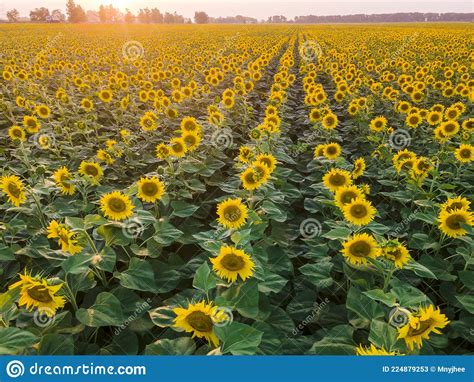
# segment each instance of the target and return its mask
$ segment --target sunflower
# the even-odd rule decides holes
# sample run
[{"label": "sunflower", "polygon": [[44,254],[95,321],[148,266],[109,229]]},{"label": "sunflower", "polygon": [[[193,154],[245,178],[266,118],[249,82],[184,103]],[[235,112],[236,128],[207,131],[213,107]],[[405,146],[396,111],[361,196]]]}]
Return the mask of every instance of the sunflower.
[{"label": "sunflower", "polygon": [[474,118],[470,118],[465,120],[462,122],[462,128],[467,131],[473,131],[474,129]]},{"label": "sunflower", "polygon": [[341,252],[348,262],[355,265],[366,264],[368,258],[374,259],[381,255],[381,251],[376,241],[372,236],[365,233],[355,234],[343,243],[343,248]]},{"label": "sunflower", "polygon": [[194,117],[186,117],[181,120],[180,127],[183,132],[195,133],[200,132],[201,128]]},{"label": "sunflower", "polygon": [[416,154],[412,152],[407,149],[406,149],[399,151],[393,155],[392,160],[393,163],[395,167],[397,167],[399,163],[407,159],[412,159],[416,158]]},{"label": "sunflower", "polygon": [[340,145],[337,143],[331,142],[333,143],[326,144],[323,151],[323,155],[328,159],[333,160],[340,156],[342,150],[341,149]]},{"label": "sunflower", "polygon": [[338,188],[352,184],[350,173],[345,170],[332,168],[331,170],[326,173],[323,177],[323,183],[326,188],[333,192],[336,192]]},{"label": "sunflower", "polygon": [[324,144],[318,144],[314,150],[314,158],[318,158],[324,156],[324,150],[326,145]]},{"label": "sunflower", "polygon": [[441,122],[442,122],[443,117],[441,112],[433,111],[431,111],[427,116],[427,118],[426,119],[429,124],[433,126],[438,124]]},{"label": "sunflower", "polygon": [[215,324],[225,320],[226,316],[224,312],[220,310],[217,306],[214,306],[212,302],[208,304],[203,301],[195,304],[191,303],[190,302],[187,308],[174,308],[173,311],[176,315],[174,322],[174,326],[190,333],[193,333],[192,337],[204,338],[216,348],[219,344],[219,340],[215,334],[213,329]]},{"label": "sunflower", "polygon": [[67,195],[72,195],[76,192],[76,188],[73,182],[73,178],[71,174],[67,168],[63,166],[54,172],[53,177],[56,184],[60,189],[60,193]]},{"label": "sunflower", "polygon": [[164,194],[164,183],[157,178],[158,177],[152,176],[154,177],[142,177],[137,183],[138,192],[137,193],[138,198],[145,202],[153,203],[156,201],[161,199]]},{"label": "sunflower", "polygon": [[103,89],[105,90],[101,90],[98,94],[98,96],[102,102],[108,103],[112,101],[113,95],[112,91],[111,91],[107,89]]},{"label": "sunflower", "polygon": [[462,163],[469,163],[473,161],[474,159],[474,146],[473,146],[469,144],[461,144],[455,151],[454,155],[457,160]]},{"label": "sunflower", "polygon": [[115,159],[111,156],[112,155],[105,150],[101,149],[100,148],[97,152],[97,155],[96,155],[98,159],[103,161],[110,165],[111,163],[112,165],[115,161]]},{"label": "sunflower", "polygon": [[461,113],[456,107],[450,107],[445,110],[444,116],[446,120],[457,120]]},{"label": "sunflower", "polygon": [[323,114],[321,110],[322,109],[314,108],[310,110],[309,116],[309,120],[314,123],[320,121],[322,118]]},{"label": "sunflower", "polygon": [[243,282],[244,281],[252,276],[255,265],[250,256],[242,250],[236,248],[231,246],[221,246],[218,256],[209,260],[212,262],[214,272],[216,272],[218,276],[231,282],[235,282],[239,276]]},{"label": "sunflower", "polygon": [[324,128],[330,130],[336,128],[336,127],[338,123],[338,119],[336,115],[332,113],[329,113],[325,115],[322,120],[322,124]]},{"label": "sunflower", "polygon": [[240,176],[240,178],[244,188],[247,190],[254,190],[259,188],[268,181],[270,176],[270,172],[267,166],[260,162],[253,162],[251,166],[246,169]]},{"label": "sunflower", "polygon": [[276,158],[271,154],[260,154],[256,157],[255,161],[264,164],[269,169],[270,175],[276,168],[277,161]]},{"label": "sunflower", "polygon": [[405,342],[409,350],[413,351],[416,346],[419,350],[422,346],[422,340],[424,339],[428,340],[431,333],[442,334],[439,330],[447,326],[449,322],[446,316],[440,312],[439,308],[435,309],[433,305],[429,305],[427,308],[420,307],[418,311],[410,315],[408,323],[402,327],[398,329],[398,339],[404,339]]},{"label": "sunflower", "polygon": [[51,111],[49,107],[45,105],[39,105],[35,107],[35,111],[38,116],[43,119],[47,119],[51,115]]},{"label": "sunflower", "polygon": [[184,132],[181,137],[184,141],[186,145],[187,151],[191,152],[195,150],[198,146],[200,144],[201,138],[200,134],[196,132]]},{"label": "sunflower", "polygon": [[81,108],[88,112],[92,110],[93,110],[94,106],[92,100],[89,99],[89,98],[85,98],[81,100],[80,104]]},{"label": "sunflower", "polygon": [[186,143],[183,138],[174,138],[170,140],[169,148],[170,146],[170,155],[171,155],[178,158],[183,157],[184,157],[185,153],[188,151]]},{"label": "sunflower", "polygon": [[356,355],[363,356],[388,356],[397,355],[397,352],[389,352],[382,347],[383,348],[378,348],[372,344],[370,344],[370,347],[364,347],[363,345],[359,345],[356,349]]},{"label": "sunflower", "polygon": [[419,126],[422,121],[422,118],[420,114],[418,113],[410,113],[412,114],[408,114],[405,120],[405,123],[409,126],[413,128],[415,128]]},{"label": "sunflower", "polygon": [[123,220],[131,216],[135,207],[132,202],[128,196],[118,191],[113,191],[101,197],[100,202],[101,207],[100,208],[106,217],[116,221]]},{"label": "sunflower", "polygon": [[[58,239],[58,243],[61,247],[61,251],[67,252],[73,255],[82,251],[82,247],[79,245],[77,243],[76,235],[67,228],[61,226],[59,229],[58,235],[56,238]],[[48,227],[48,232],[50,232],[50,227]],[[49,237],[52,235],[50,234],[47,236]]]},{"label": "sunflower", "polygon": [[428,158],[424,157],[418,157],[415,161],[413,167],[414,172],[418,175],[422,175],[427,173],[434,168],[431,162]]},{"label": "sunflower", "polygon": [[470,206],[470,201],[463,197],[459,196],[455,198],[450,198],[442,205],[441,206],[441,210],[444,211],[450,212],[456,209],[464,209],[468,210]]},{"label": "sunflower", "polygon": [[26,195],[24,191],[24,186],[21,180],[18,176],[13,175],[9,176],[4,176],[0,178],[0,188],[7,196],[10,203],[17,207],[18,207],[26,201]]},{"label": "sunflower", "polygon": [[218,204],[217,209],[218,218],[217,222],[226,228],[230,229],[234,228],[238,229],[245,224],[248,214],[247,208],[241,201],[241,199],[230,199],[230,198]]},{"label": "sunflower", "polygon": [[41,126],[41,125],[37,118],[33,116],[24,116],[23,119],[23,125],[29,133],[33,134],[38,132]]},{"label": "sunflower", "polygon": [[401,161],[397,164],[396,169],[397,173],[399,173],[403,170],[408,172],[412,170],[415,164],[417,159],[415,158],[411,159],[406,159]]},{"label": "sunflower", "polygon": [[143,130],[146,131],[151,131],[156,130],[158,126],[156,118],[156,114],[155,116],[154,113],[145,113],[140,119],[139,123]]},{"label": "sunflower", "polygon": [[241,146],[239,149],[239,155],[238,159],[242,162],[245,163],[249,163],[252,158],[253,158],[254,154],[253,150],[251,147],[247,146]]},{"label": "sunflower", "polygon": [[373,220],[374,216],[377,211],[371,204],[371,203],[363,198],[359,197],[352,200],[348,203],[343,206],[342,209],[345,219],[349,222],[355,225],[361,226],[369,224]]},{"label": "sunflower", "polygon": [[369,127],[370,129],[371,130],[375,132],[380,132],[384,130],[386,128],[387,124],[387,120],[384,116],[380,116],[371,120]]},{"label": "sunflower", "polygon": [[461,225],[473,226],[474,220],[472,212],[471,212],[466,209],[454,209],[450,211],[442,210],[441,211],[438,217],[439,225],[440,230],[445,234],[450,237],[455,238],[459,236],[463,236],[467,234],[466,229]]},{"label": "sunflower", "polygon": [[89,180],[90,180],[92,184],[98,184],[101,179],[103,175],[103,171],[100,165],[97,163],[93,161],[88,162],[83,160],[80,164],[78,172],[79,172],[79,174],[85,177]]},{"label": "sunflower", "polygon": [[353,185],[344,186],[337,189],[335,193],[335,201],[337,206],[342,209],[345,205],[351,202],[357,198],[364,198],[364,194],[357,186]]},{"label": "sunflower", "polygon": [[8,131],[8,134],[11,140],[14,141],[19,140],[17,141],[24,142],[26,139],[26,134],[23,128],[19,127],[21,126],[13,125],[15,126],[10,127]]},{"label": "sunflower", "polygon": [[168,157],[171,153],[171,151],[170,147],[163,143],[156,145],[156,157],[160,159],[164,159]]},{"label": "sunflower", "polygon": [[366,168],[366,164],[364,158],[359,158],[354,161],[354,166],[351,175],[352,179],[356,179],[360,177],[364,172]]},{"label": "sunflower", "polygon": [[46,279],[35,278],[28,274],[27,274],[25,269],[25,274],[19,274],[21,280],[9,286],[9,291],[18,288],[20,289],[20,298],[18,302],[19,306],[25,306],[27,310],[31,311],[37,308],[39,312],[43,313],[50,317],[54,315],[58,309],[63,308],[66,302],[64,297],[56,295],[62,286],[62,284],[54,285],[49,285]]},{"label": "sunflower", "polygon": [[382,255],[393,262],[397,268],[402,269],[404,265],[408,263],[411,258],[408,249],[401,243],[396,240],[392,240],[385,245],[382,250]]},{"label": "sunflower", "polygon": [[451,137],[455,135],[459,132],[460,126],[458,122],[456,121],[448,121],[443,123],[439,126],[445,138],[446,137]]}]

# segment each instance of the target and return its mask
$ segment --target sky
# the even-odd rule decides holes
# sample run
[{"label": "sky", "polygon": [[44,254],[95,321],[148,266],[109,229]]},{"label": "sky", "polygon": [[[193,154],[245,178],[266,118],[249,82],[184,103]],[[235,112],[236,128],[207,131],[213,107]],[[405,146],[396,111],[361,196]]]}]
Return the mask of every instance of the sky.
[{"label": "sky", "polygon": [[[344,0],[282,1],[266,0],[244,1],[228,0],[117,0],[112,1],[104,0],[75,0],[87,10],[97,10],[101,3],[111,4],[123,11],[127,8],[134,12],[141,8],[150,7],[156,7],[162,11],[177,12],[187,17],[193,17],[195,11],[206,11],[211,17],[226,16],[234,16],[238,14],[259,19],[265,19],[273,15],[284,15],[289,18],[297,16],[313,14],[318,15],[338,15],[362,13],[368,14],[377,13],[418,12],[459,12],[464,13],[473,12],[473,0],[446,0],[442,1],[434,0]],[[15,8],[20,12],[20,16],[28,16],[30,10],[43,6],[51,9],[65,9],[66,0],[0,0],[0,17],[3,18],[8,10]]]}]

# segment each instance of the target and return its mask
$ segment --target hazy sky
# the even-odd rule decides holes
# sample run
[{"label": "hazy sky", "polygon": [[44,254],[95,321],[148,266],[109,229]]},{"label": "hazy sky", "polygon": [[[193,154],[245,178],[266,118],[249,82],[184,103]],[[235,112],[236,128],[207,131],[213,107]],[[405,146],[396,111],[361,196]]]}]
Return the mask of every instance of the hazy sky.
[{"label": "hazy sky", "polygon": [[[156,7],[163,11],[175,11],[187,17],[192,17],[197,9],[205,11],[211,16],[228,16],[240,14],[261,19],[273,15],[282,14],[290,18],[296,16],[312,14],[319,15],[349,14],[360,13],[427,12],[473,12],[473,0],[446,0],[442,1],[434,0],[342,0],[288,1],[257,0],[253,1],[245,0],[241,1],[231,0],[160,0],[156,1],[146,0],[118,0],[114,1],[88,0],[75,0],[78,4],[82,5],[86,10],[95,9],[102,3],[107,4],[111,3],[116,7],[122,10],[128,8],[133,11],[146,7]],[[66,0],[0,0],[0,16],[3,17],[7,10],[14,8],[19,10],[21,16],[28,16],[29,10],[43,6],[47,7],[51,10],[58,8],[64,10]]]}]

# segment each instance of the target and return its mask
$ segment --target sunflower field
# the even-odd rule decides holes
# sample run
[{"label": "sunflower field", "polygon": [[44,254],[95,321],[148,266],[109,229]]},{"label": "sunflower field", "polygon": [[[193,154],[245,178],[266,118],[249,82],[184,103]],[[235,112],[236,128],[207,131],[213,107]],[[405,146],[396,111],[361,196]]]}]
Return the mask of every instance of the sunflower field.
[{"label": "sunflower field", "polygon": [[468,354],[474,343],[473,172],[474,31],[471,24],[451,24],[333,25],[176,26],[130,25],[0,25],[0,354],[203,355],[339,354],[346,355]]}]

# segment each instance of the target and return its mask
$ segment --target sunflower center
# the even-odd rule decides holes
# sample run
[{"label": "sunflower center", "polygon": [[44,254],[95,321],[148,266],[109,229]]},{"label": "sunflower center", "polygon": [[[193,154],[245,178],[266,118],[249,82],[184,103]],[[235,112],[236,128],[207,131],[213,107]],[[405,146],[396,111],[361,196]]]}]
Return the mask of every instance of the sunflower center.
[{"label": "sunflower center", "polygon": [[241,212],[238,206],[229,206],[224,209],[224,215],[226,219],[232,222],[235,222],[239,220],[241,216]]},{"label": "sunflower center", "polygon": [[361,218],[366,216],[368,213],[366,206],[365,206],[361,204],[355,204],[357,205],[352,206],[350,210],[351,215],[357,218]]},{"label": "sunflower center", "polygon": [[416,336],[420,335],[429,330],[434,322],[434,320],[430,318],[429,320],[423,321],[419,323],[419,327],[415,329],[410,328],[409,332],[409,336]]},{"label": "sunflower center", "polygon": [[209,316],[202,312],[198,311],[195,311],[191,313],[186,317],[186,320],[191,327],[196,330],[200,332],[208,332],[212,331],[213,325],[212,319]]},{"label": "sunflower center", "polygon": [[33,299],[40,302],[44,303],[48,303],[52,301],[53,301],[48,289],[41,285],[39,286],[35,286],[28,289],[27,290],[28,295]]},{"label": "sunflower center", "polygon": [[118,198],[111,198],[108,203],[108,207],[114,212],[124,212],[126,209],[126,205],[124,201],[122,199]]},{"label": "sunflower center", "polygon": [[181,143],[177,142],[173,143],[172,147],[174,151],[179,153],[179,152],[183,151],[183,147]]},{"label": "sunflower center", "polygon": [[337,148],[333,146],[329,146],[328,148],[327,146],[327,150],[326,148],[328,154],[333,155],[335,155],[337,152]]},{"label": "sunflower center", "polygon": [[19,196],[21,192],[20,188],[14,183],[9,183],[8,185],[8,189],[9,193],[15,197],[19,197]]},{"label": "sunflower center", "polygon": [[446,124],[445,127],[444,131],[445,130],[447,132],[453,132],[455,129],[455,125],[453,124]]},{"label": "sunflower center", "polygon": [[469,149],[461,149],[459,153],[462,158],[470,158],[471,154],[471,150]]},{"label": "sunflower center", "polygon": [[466,220],[464,216],[459,214],[453,214],[446,219],[446,224],[450,229],[457,230],[461,229],[461,225],[462,223],[466,223]]},{"label": "sunflower center", "polygon": [[146,195],[150,196],[154,196],[158,192],[158,188],[156,184],[152,182],[147,182],[142,185],[142,192]]},{"label": "sunflower center", "polygon": [[364,257],[369,255],[371,251],[371,247],[370,244],[364,241],[357,241],[350,246],[350,252],[353,256],[358,257]]},{"label": "sunflower center", "polygon": [[98,175],[98,171],[96,167],[94,166],[88,165],[85,170],[86,174],[87,174],[94,177]]},{"label": "sunflower center", "polygon": [[245,264],[244,260],[239,256],[238,256],[233,253],[231,253],[224,256],[221,261],[221,265],[225,268],[230,271],[238,271],[244,268]]},{"label": "sunflower center", "polygon": [[342,203],[345,204],[350,203],[353,199],[357,197],[357,195],[355,192],[351,191],[347,191],[342,194],[341,199]]},{"label": "sunflower center", "polygon": [[19,129],[14,129],[13,131],[13,135],[16,137],[21,137],[22,135],[22,131]]},{"label": "sunflower center", "polygon": [[346,179],[343,175],[337,174],[333,174],[329,179],[330,183],[335,186],[341,186],[345,184]]}]

